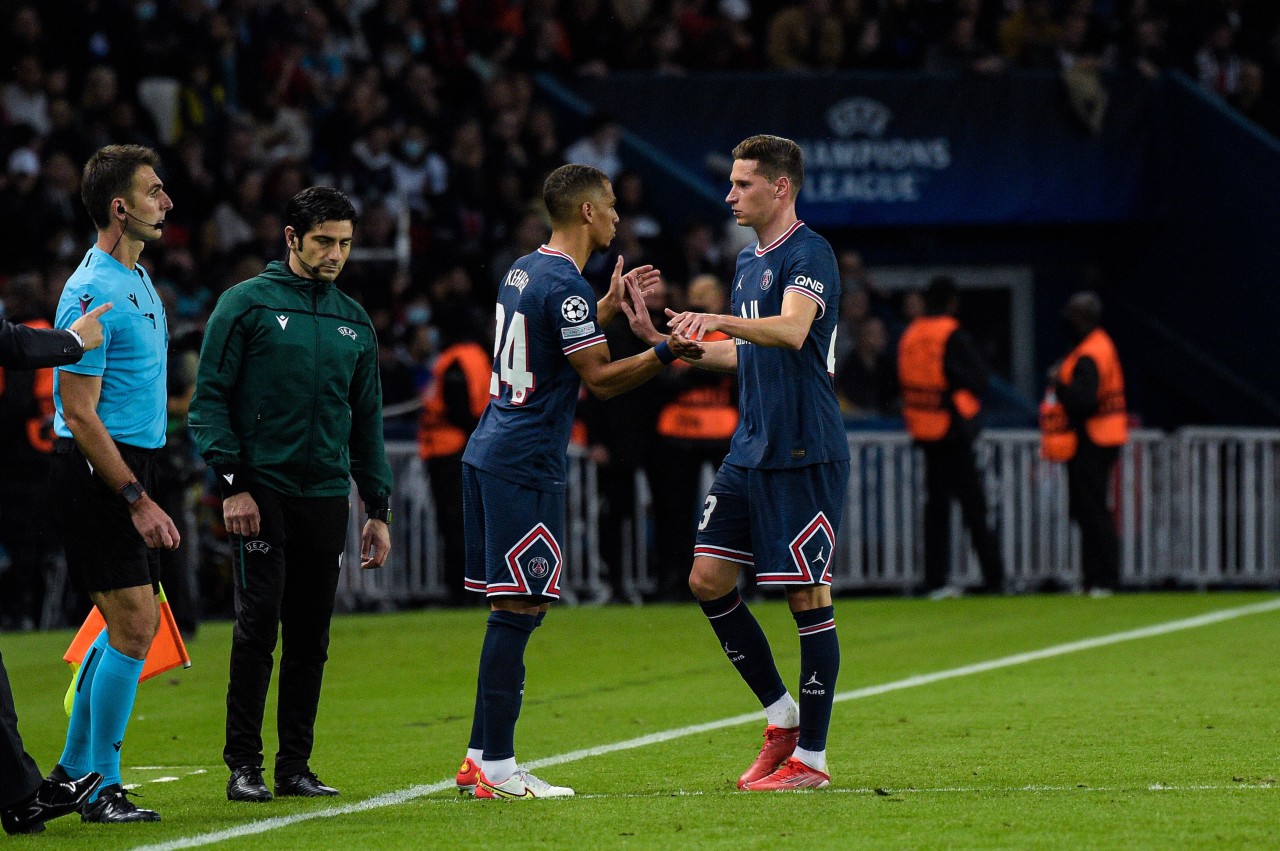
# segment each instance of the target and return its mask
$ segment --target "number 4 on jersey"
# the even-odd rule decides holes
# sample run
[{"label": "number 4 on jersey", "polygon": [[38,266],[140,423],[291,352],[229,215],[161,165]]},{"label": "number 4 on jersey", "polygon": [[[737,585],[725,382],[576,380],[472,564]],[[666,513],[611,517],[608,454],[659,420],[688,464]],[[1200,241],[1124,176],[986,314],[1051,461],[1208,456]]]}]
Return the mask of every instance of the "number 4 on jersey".
[{"label": "number 4 on jersey", "polygon": [[510,324],[506,323],[504,306],[500,302],[497,306],[494,353],[495,371],[491,374],[490,395],[496,398],[501,394],[501,386],[506,385],[512,388],[511,401],[514,405],[523,405],[535,385],[535,376],[528,370],[526,321],[524,315],[517,311],[512,313]]}]

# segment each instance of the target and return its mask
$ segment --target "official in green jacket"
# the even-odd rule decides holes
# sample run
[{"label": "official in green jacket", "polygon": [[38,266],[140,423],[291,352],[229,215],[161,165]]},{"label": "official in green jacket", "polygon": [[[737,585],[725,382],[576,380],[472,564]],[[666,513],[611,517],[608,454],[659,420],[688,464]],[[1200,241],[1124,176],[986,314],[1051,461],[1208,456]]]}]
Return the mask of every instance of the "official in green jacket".
[{"label": "official in green jacket", "polygon": [[232,541],[236,618],[230,664],[224,760],[231,771],[227,789],[228,800],[266,802],[274,797],[263,780],[262,725],[278,630],[282,635],[277,723],[279,746],[274,765],[275,795],[330,796],[339,792],[319,780],[310,766],[316,716],[348,518],[349,478],[354,478],[369,518],[362,531],[361,568],[381,568],[389,552],[391,472],[385,456],[377,340],[365,309],[333,285],[349,256],[357,216],[351,201],[334,188],[311,187],[295,195],[286,208],[284,234],[288,256],[222,294],[207,324],[189,420],[198,451],[215,471],[222,492],[224,520]]}]

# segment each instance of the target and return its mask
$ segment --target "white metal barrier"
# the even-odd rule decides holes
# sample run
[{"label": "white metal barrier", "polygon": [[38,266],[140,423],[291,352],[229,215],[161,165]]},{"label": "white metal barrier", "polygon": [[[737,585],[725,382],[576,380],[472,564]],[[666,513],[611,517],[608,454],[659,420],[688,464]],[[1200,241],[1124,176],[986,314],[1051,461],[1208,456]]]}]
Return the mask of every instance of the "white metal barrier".
[{"label": "white metal barrier", "polygon": [[[1131,588],[1277,585],[1280,576],[1280,430],[1188,428],[1171,435],[1152,430],[1133,431],[1117,465],[1113,495],[1121,547],[1121,584]],[[852,471],[834,568],[835,591],[910,591],[921,585],[923,570],[923,465],[905,432],[850,432]],[[1032,430],[986,431],[976,449],[984,474],[990,513],[1007,566],[1006,586],[1013,591],[1079,586],[1079,535],[1068,519],[1065,468],[1039,458],[1039,434]],[[378,608],[442,600],[447,597],[434,505],[425,470],[409,441],[387,445],[395,477],[393,547],[387,568],[360,572],[357,552],[363,515],[354,492],[344,573],[339,603],[348,608]],[[571,447],[562,589],[566,603],[589,603],[610,599],[609,567],[600,558],[597,470],[582,451]],[[642,472],[637,479],[636,513],[626,530],[619,585],[626,600],[636,601],[654,586],[647,565],[652,525],[648,516],[652,497]],[[981,575],[956,511],[953,515],[952,577],[960,585],[978,585]]]}]

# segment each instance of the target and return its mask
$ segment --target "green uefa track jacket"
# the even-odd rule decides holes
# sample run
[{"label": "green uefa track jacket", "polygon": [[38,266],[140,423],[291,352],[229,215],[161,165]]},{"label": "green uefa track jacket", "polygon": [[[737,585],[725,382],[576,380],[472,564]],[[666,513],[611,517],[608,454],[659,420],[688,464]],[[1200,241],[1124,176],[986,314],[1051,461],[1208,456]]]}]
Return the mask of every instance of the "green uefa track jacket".
[{"label": "green uefa track jacket", "polygon": [[224,496],[244,491],[251,481],[285,495],[312,497],[347,495],[352,477],[368,510],[387,508],[393,481],[384,446],[377,342],[366,310],[331,284],[298,277],[281,261],[273,261],[262,273],[229,289],[220,298],[206,326],[189,420],[196,448],[215,471]]}]

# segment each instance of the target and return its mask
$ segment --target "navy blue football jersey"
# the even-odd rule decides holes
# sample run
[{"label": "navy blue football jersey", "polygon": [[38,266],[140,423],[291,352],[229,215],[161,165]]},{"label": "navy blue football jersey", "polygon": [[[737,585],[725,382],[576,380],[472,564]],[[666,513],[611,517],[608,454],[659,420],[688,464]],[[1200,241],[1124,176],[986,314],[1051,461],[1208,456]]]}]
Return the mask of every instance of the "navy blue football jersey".
[{"label": "navy blue football jersey", "polygon": [[567,468],[566,452],[572,427],[581,380],[566,356],[606,341],[597,319],[595,295],[570,256],[544,246],[515,262],[499,287],[496,309],[495,350],[490,389],[491,399],[468,443],[462,460],[477,468],[530,488],[561,492],[566,488]]},{"label": "navy blue football jersey", "polygon": [[758,318],[780,315],[784,294],[795,291],[817,302],[818,310],[802,348],[798,351],[756,345],[737,339],[740,420],[726,462],[746,468],[781,469],[849,459],[847,438],[833,384],[837,313],[840,300],[840,282],[835,255],[826,240],[799,221],[769,246],[751,245],[738,256],[731,298],[731,312],[742,318]]}]

